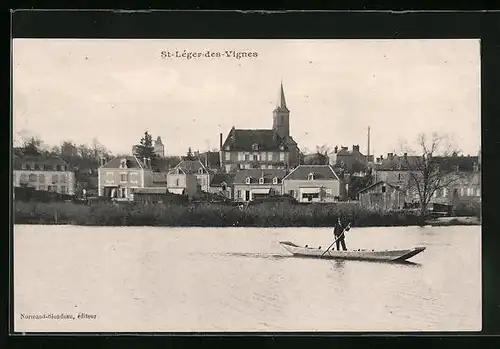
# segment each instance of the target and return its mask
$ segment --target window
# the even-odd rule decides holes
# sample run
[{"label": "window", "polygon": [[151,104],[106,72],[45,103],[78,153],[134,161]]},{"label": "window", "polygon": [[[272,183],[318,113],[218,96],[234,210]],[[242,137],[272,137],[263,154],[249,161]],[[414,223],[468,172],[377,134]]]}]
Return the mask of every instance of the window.
[{"label": "window", "polygon": [[230,159],[230,154],[231,156],[230,152],[225,152],[225,160],[229,161]]},{"label": "window", "polygon": [[49,185],[51,186],[48,186],[48,191],[52,192],[56,192],[57,188],[57,187],[53,185]]},{"label": "window", "polygon": [[333,192],[331,188],[329,189],[325,189],[326,195],[327,197],[331,197],[333,194]]},{"label": "window", "polygon": [[400,182],[401,178],[401,174],[398,174],[398,179]]},{"label": "window", "polygon": [[275,177],[273,179],[273,184],[278,184],[278,179],[279,178]]},{"label": "window", "polygon": [[198,170],[198,174],[203,174],[204,172],[203,168],[200,167]]},{"label": "window", "polygon": [[31,169],[31,165],[29,164],[25,164],[24,167],[24,169],[29,170]]},{"label": "window", "polygon": [[65,174],[61,174],[60,177],[60,181],[61,183],[65,183],[67,182],[66,178],[67,179]]},{"label": "window", "polygon": [[238,161],[243,161],[245,157],[244,158],[244,153],[242,152],[238,152]]},{"label": "window", "polygon": [[264,178],[262,177],[260,178],[259,179],[259,184],[264,184]]},{"label": "window", "polygon": [[57,171],[61,171],[61,165],[57,164],[59,165],[56,165],[56,169]]},{"label": "window", "polygon": [[289,194],[290,196],[295,197],[295,193],[294,190],[289,190]]},{"label": "window", "polygon": [[35,163],[34,166],[34,170],[40,170],[40,168],[39,164]]},{"label": "window", "polygon": [[258,156],[259,155],[255,154],[253,156],[253,161],[258,161]]},{"label": "window", "polygon": [[67,193],[67,187],[65,186],[60,186],[60,193],[64,193],[63,194]]},{"label": "window", "polygon": [[127,160],[125,159],[121,159],[120,166],[120,168],[124,169],[127,168]]},{"label": "window", "polygon": [[259,144],[256,143],[252,144],[252,149],[253,151],[257,151],[258,149],[258,145]]},{"label": "window", "polygon": [[66,169],[65,165],[62,165],[61,168],[62,171],[65,171]]},{"label": "window", "polygon": [[245,154],[244,156],[244,160],[247,161],[249,161],[249,154]]},{"label": "window", "polygon": [[37,175],[32,173],[33,174],[30,174],[28,178],[29,178],[29,182],[36,182],[38,178],[38,176]]},{"label": "window", "polygon": [[386,191],[386,187],[384,184],[381,189],[382,193],[385,193]]},{"label": "window", "polygon": [[225,168],[226,172],[230,172],[231,170],[231,165],[226,165]]},{"label": "window", "polygon": [[280,152],[280,161],[285,161],[285,153],[284,152]]},{"label": "window", "polygon": [[467,188],[467,196],[473,196],[473,188]]},{"label": "window", "polygon": [[442,197],[447,197],[448,196],[447,189],[448,188],[443,188],[442,191]]},{"label": "window", "polygon": [[251,177],[246,177],[245,182],[245,184],[250,184],[251,179],[249,178]]},{"label": "window", "polygon": [[309,173],[308,176],[308,180],[314,180],[314,174],[313,173]]},{"label": "window", "polygon": [[127,175],[125,174],[120,174],[120,181],[122,182],[126,182],[127,180]]},{"label": "window", "polygon": [[435,198],[438,196],[438,190],[435,190],[432,196]]},{"label": "window", "polygon": [[272,161],[273,159],[273,154],[272,152],[268,152],[267,155],[267,159],[268,161]]},{"label": "window", "polygon": [[464,196],[465,193],[463,192],[465,191],[463,187],[461,188],[460,189],[460,196]]},{"label": "window", "polygon": [[237,190],[237,198],[240,199],[241,199],[241,190]]},{"label": "window", "polygon": [[45,175],[43,174],[39,174],[38,176],[38,180],[40,183],[44,183],[45,181]]},{"label": "window", "polygon": [[43,185],[39,185],[38,190],[45,191],[45,186]]},{"label": "window", "polygon": [[176,179],[176,187],[179,187],[180,185],[180,180],[178,179]]},{"label": "window", "polygon": [[27,175],[23,173],[20,176],[20,183],[27,183],[28,179]]}]

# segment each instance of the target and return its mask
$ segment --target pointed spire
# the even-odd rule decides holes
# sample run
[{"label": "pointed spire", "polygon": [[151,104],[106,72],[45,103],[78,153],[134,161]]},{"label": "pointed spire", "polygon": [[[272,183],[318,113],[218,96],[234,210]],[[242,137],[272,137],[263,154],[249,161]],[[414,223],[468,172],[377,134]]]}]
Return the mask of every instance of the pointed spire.
[{"label": "pointed spire", "polygon": [[282,108],[286,108],[286,102],[284,93],[283,84],[281,80],[280,92],[280,96],[279,107]]}]

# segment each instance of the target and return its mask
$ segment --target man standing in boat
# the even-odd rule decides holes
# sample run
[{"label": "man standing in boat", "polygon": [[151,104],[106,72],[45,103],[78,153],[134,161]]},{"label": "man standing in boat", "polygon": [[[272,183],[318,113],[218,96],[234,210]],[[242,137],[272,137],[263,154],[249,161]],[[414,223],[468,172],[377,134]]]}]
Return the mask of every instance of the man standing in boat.
[{"label": "man standing in boat", "polygon": [[342,247],[343,251],[347,251],[346,245],[345,242],[345,231],[349,231],[350,229],[350,223],[346,226],[344,227],[342,223],[340,216],[334,228],[334,236],[336,243],[337,250],[340,251],[340,245],[342,245]]}]

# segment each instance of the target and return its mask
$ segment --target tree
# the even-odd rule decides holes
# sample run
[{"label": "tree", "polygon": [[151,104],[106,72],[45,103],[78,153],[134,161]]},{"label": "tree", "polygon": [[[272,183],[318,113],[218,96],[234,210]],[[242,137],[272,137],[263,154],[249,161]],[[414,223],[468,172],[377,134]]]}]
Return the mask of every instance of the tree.
[{"label": "tree", "polygon": [[144,158],[150,158],[152,162],[153,162],[156,156],[154,149],[152,137],[148,132],[149,131],[145,131],[144,135],[141,139],[139,144],[136,145],[132,148],[134,149],[133,154],[135,156],[139,159],[141,160]]},{"label": "tree", "polygon": [[23,150],[23,154],[26,155],[40,155],[41,151],[42,141],[37,137],[32,136],[27,139],[23,140],[22,148]]},{"label": "tree", "polygon": [[408,174],[408,186],[409,192],[415,194],[418,199],[420,208],[420,215],[422,218],[426,215],[428,206],[435,192],[448,187],[455,182],[458,178],[452,165],[452,159],[455,158],[459,151],[453,148],[450,142],[444,137],[435,133],[429,138],[424,134],[420,134],[417,140],[418,154],[409,148],[406,148],[405,155],[401,157],[402,161],[401,165]]}]

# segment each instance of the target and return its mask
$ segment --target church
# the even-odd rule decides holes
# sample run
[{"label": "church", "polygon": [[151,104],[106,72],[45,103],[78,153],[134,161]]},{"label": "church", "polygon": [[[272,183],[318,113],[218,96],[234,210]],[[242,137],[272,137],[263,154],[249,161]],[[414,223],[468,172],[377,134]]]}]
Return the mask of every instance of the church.
[{"label": "church", "polygon": [[224,143],[222,132],[220,135],[220,157],[221,169],[227,173],[235,172],[241,169],[291,169],[296,167],[299,163],[299,147],[290,134],[290,112],[287,107],[284,93],[283,84],[281,84],[280,96],[276,107],[273,112],[273,125],[272,129],[237,129],[233,126],[229,132]]}]

